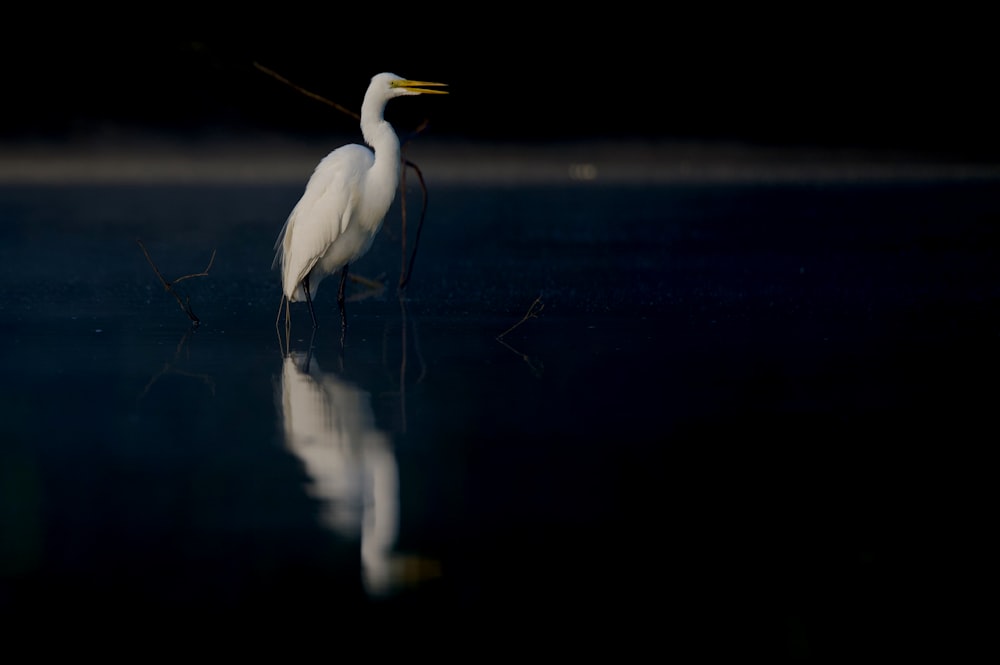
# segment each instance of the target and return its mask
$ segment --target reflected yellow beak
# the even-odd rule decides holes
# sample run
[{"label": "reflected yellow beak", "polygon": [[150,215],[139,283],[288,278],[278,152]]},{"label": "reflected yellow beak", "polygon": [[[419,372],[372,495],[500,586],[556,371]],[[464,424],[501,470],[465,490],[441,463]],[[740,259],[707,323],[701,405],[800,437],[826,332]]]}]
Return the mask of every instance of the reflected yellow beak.
[{"label": "reflected yellow beak", "polygon": [[431,89],[427,88],[440,87],[444,87],[448,84],[442,83],[408,80],[397,80],[392,82],[392,87],[397,88],[403,88],[411,92],[421,94],[449,94],[448,91]]}]

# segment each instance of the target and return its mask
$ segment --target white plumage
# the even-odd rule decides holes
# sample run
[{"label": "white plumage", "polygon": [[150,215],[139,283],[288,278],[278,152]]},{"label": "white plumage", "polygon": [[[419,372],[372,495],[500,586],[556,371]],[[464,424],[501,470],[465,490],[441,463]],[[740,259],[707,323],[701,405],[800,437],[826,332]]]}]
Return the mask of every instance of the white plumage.
[{"label": "white plumage", "polygon": [[399,180],[400,143],[391,125],[384,118],[384,109],[389,100],[399,96],[425,94],[448,94],[443,90],[428,89],[445,84],[407,80],[390,73],[381,73],[372,78],[363,100],[360,125],[366,146],[355,144],[345,145],[328,154],[316,167],[300,199],[288,217],[275,243],[276,253],[272,267],[280,267],[284,307],[290,302],[307,301],[315,325],[312,302],[321,280],[340,269],[342,278],[337,302],[343,307],[343,291],[349,265],[368,251],[394,199]]}]

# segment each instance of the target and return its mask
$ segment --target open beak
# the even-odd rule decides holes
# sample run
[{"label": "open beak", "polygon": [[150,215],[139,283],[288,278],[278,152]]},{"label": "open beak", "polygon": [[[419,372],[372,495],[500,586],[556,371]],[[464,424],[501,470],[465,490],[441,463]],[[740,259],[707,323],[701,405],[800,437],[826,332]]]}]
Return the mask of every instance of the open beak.
[{"label": "open beak", "polygon": [[414,93],[421,94],[448,94],[448,91],[443,90],[429,89],[436,87],[444,87],[448,84],[442,83],[408,80],[397,80],[392,82],[392,86],[396,88],[402,88]]}]

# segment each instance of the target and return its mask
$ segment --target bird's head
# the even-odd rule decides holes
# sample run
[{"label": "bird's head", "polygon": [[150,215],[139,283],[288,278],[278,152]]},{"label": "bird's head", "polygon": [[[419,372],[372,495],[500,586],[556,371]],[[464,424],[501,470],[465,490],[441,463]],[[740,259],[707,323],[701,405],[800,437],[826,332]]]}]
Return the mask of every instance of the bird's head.
[{"label": "bird's head", "polygon": [[[433,89],[447,84],[405,79],[391,73],[382,73],[373,76],[364,97],[361,112],[361,125],[362,133],[368,145],[374,145],[378,132],[387,133],[392,133],[392,127],[384,121],[383,114],[386,103],[395,97],[425,94],[449,94],[445,91]],[[396,140],[395,134],[391,135]]]},{"label": "bird's head", "polygon": [[444,90],[439,90],[434,88],[444,87],[448,84],[432,82],[410,80],[391,73],[381,73],[373,77],[370,85],[384,87],[386,98],[408,95],[431,94],[449,94]]}]

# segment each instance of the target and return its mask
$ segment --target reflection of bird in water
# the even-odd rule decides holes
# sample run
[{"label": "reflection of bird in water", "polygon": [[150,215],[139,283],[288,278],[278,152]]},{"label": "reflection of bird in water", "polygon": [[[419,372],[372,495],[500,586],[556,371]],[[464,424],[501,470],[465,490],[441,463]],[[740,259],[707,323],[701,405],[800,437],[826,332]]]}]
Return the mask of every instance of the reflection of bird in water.
[{"label": "reflection of bird in water", "polygon": [[323,372],[315,360],[297,352],[285,356],[281,384],[281,405],[286,444],[302,461],[311,480],[309,492],[324,503],[322,519],[325,525],[346,538],[360,539],[365,588],[372,595],[383,595],[437,573],[436,564],[394,553],[399,517],[398,474],[395,455],[388,435],[376,426],[369,395],[356,386],[332,373]]}]

